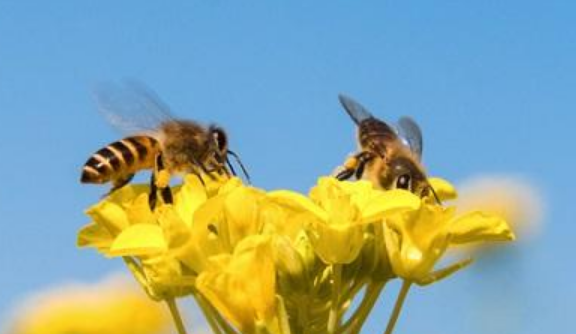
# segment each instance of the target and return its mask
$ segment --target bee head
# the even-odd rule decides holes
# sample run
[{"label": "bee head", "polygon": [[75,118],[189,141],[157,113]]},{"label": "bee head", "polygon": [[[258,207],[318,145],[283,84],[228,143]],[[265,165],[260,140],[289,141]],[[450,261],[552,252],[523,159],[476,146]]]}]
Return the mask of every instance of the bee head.
[{"label": "bee head", "polygon": [[407,190],[417,195],[422,196],[427,195],[428,188],[429,188],[425,173],[417,163],[411,159],[403,156],[397,156],[390,159],[386,172],[381,174],[380,179],[381,186],[386,189],[402,189]]},{"label": "bee head", "polygon": [[421,197],[427,197],[432,196],[437,203],[441,205],[442,203],[434,190],[429,183],[425,173],[421,166],[418,163],[411,159],[403,156],[393,158],[389,163],[389,167],[386,172],[380,176],[380,181],[384,189],[402,189],[407,190]]}]

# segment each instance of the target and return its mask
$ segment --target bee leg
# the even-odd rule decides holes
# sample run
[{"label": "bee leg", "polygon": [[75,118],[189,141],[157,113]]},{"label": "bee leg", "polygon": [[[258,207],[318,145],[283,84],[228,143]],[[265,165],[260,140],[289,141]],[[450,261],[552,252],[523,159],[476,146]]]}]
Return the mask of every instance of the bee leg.
[{"label": "bee leg", "polygon": [[355,175],[356,179],[361,179],[364,172],[364,171],[366,164],[374,158],[373,154],[370,153],[366,151],[363,151],[357,155],[358,163],[358,165],[355,171]]},{"label": "bee leg", "polygon": [[133,178],[135,174],[130,174],[126,176],[115,180],[113,182],[113,186],[109,193],[111,193],[121,188],[131,181]]},{"label": "bee leg", "polygon": [[353,176],[355,171],[354,169],[344,169],[344,170],[335,175],[336,179],[337,179],[341,181],[346,180]]},{"label": "bee leg", "polygon": [[165,204],[173,204],[173,198],[169,184],[165,181],[161,181],[167,185],[158,186],[157,182],[158,180],[157,175],[160,175],[161,172],[165,170],[161,154],[157,154],[155,162],[155,170],[152,174],[151,181],[149,199],[149,205],[151,209],[154,209],[157,203],[157,193],[159,189],[162,199]]},{"label": "bee leg", "polygon": [[119,178],[113,181],[113,186],[110,190],[101,197],[106,197],[113,193],[115,191],[121,188],[131,181],[134,176],[134,174],[130,174],[122,178]]},{"label": "bee leg", "polygon": [[173,196],[170,188],[169,186],[164,188],[163,188],[159,191],[161,191],[161,196],[165,204],[173,204]]},{"label": "bee leg", "polygon": [[149,202],[149,206],[152,211],[155,207],[157,202],[157,190],[155,173],[153,171],[151,178],[150,185]]},{"label": "bee leg", "polygon": [[159,188],[156,184],[156,178],[154,173],[151,178],[150,185],[149,202],[149,206],[152,211],[156,206],[158,198],[158,192],[159,190],[162,199],[165,204],[173,204],[173,198],[171,190],[169,186],[163,188]]},{"label": "bee leg", "polygon": [[[194,158],[193,157],[193,162],[196,166],[200,168],[203,173],[209,176],[211,180],[215,180],[217,178],[213,175],[212,174],[213,170],[208,170],[204,164],[198,160]],[[202,178],[200,174],[198,173],[197,175],[201,178]]]},{"label": "bee leg", "polygon": [[208,160],[209,164],[213,167],[209,168],[203,168],[203,172],[209,175],[212,179],[216,179],[212,173],[218,173],[216,174],[221,175],[224,173],[227,177],[236,176],[236,174],[231,165],[227,165],[232,170],[227,169],[225,164],[229,163],[227,159],[219,155],[215,155]]},{"label": "bee leg", "polygon": [[198,179],[203,186],[207,185],[206,184],[204,178],[202,177],[202,173],[196,168],[193,168],[187,172],[193,174],[198,178]]},{"label": "bee leg", "polygon": [[336,178],[341,181],[346,180],[352,177],[354,174],[358,166],[359,162],[358,157],[357,159],[358,154],[353,155],[355,156],[350,157],[344,162],[343,166],[343,170],[337,174],[336,173]]},{"label": "bee leg", "polygon": [[339,180],[346,180],[354,176],[359,180],[364,172],[365,164],[374,158],[373,154],[367,151],[363,151],[347,159],[343,165],[344,169],[335,176]]},{"label": "bee leg", "polygon": [[[230,164],[226,156],[227,155],[222,155],[218,153],[215,153],[211,159],[213,163],[212,164],[214,167],[208,171],[213,172],[217,172],[221,176],[223,172],[227,177],[236,176],[236,174],[233,168]],[[227,166],[225,165],[228,164]]]},{"label": "bee leg", "polygon": [[[173,204],[173,198],[171,190],[169,184],[169,173],[166,181],[161,182],[166,184],[165,185],[158,187],[158,185],[155,185],[159,188],[161,197],[165,204]],[[157,173],[159,173],[166,170],[165,169],[161,154],[158,154],[156,158],[156,167]]]}]

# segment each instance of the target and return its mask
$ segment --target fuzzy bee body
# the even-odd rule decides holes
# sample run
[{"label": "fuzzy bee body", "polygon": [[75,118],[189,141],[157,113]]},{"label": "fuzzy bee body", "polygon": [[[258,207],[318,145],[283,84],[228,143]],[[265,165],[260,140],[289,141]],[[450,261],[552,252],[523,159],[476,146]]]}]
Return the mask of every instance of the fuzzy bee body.
[{"label": "fuzzy bee body", "polygon": [[345,162],[342,170],[335,176],[342,181],[354,176],[358,179],[364,179],[369,181],[377,187],[383,189],[406,189],[420,196],[427,196],[433,190],[428,183],[425,171],[420,161],[422,152],[422,135],[419,127],[412,119],[405,117],[399,120],[399,129],[394,128],[371,114],[359,103],[348,97],[340,95],[340,101],[358,128],[358,142],[360,150]]},{"label": "fuzzy bee body", "polygon": [[369,118],[362,121],[358,125],[358,142],[361,149],[370,150],[382,157],[387,155],[388,151],[390,151],[391,147],[390,143],[394,143],[397,139],[393,129],[387,124],[375,118]]},{"label": "fuzzy bee body", "polygon": [[[156,191],[160,191],[165,202],[170,203],[173,199],[168,184],[170,175],[190,173],[197,174],[202,182],[202,175],[215,178],[213,174],[236,175],[228,158],[229,154],[234,157],[242,169],[247,179],[249,179],[247,172],[236,154],[228,149],[227,135],[222,128],[214,125],[204,126],[192,121],[173,118],[163,103],[153,93],[141,86],[131,86],[118,97],[110,94],[98,95],[101,112],[112,125],[127,132],[136,133],[108,145],[94,153],[83,166],[80,181],[84,183],[93,183],[97,184],[112,183],[111,192],[127,184],[138,171],[152,169],[151,187],[149,200],[152,209],[156,203]],[[168,177],[157,178],[161,171]]]}]

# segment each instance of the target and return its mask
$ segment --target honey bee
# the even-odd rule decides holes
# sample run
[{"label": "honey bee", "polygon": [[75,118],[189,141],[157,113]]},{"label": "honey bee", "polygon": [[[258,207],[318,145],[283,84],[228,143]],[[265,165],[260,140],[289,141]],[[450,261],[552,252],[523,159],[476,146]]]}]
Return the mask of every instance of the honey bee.
[{"label": "honey bee", "polygon": [[173,200],[168,181],[158,182],[158,176],[164,171],[170,176],[175,174],[192,173],[198,175],[203,183],[202,174],[215,179],[215,175],[237,175],[228,157],[234,157],[249,181],[249,176],[237,154],[228,148],[228,138],[225,131],[216,125],[204,126],[193,121],[174,118],[167,107],[154,93],[140,85],[132,84],[123,89],[102,90],[96,95],[100,111],[113,126],[132,134],[122,139],[111,143],[97,151],[87,160],[82,169],[80,182],[100,184],[112,182],[110,193],[126,185],[141,170],[152,169],[149,203],[151,208],[155,208],[158,191],[164,203],[172,203]]},{"label": "honey bee", "polygon": [[359,152],[347,159],[336,177],[340,180],[350,179],[353,175],[358,179],[364,179],[369,181],[379,188],[384,189],[405,189],[421,197],[425,197],[431,194],[440,202],[434,191],[428,182],[424,168],[421,162],[423,143],[421,130],[417,123],[409,117],[403,117],[399,119],[397,128],[375,117],[360,104],[351,98],[343,95],[339,95],[340,102],[346,111],[358,127],[358,136]]}]

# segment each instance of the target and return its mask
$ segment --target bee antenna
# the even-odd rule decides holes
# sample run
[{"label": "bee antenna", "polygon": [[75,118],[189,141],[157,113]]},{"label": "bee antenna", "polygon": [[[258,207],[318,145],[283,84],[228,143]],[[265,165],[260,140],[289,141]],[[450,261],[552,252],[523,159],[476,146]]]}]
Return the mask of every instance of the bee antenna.
[{"label": "bee antenna", "polygon": [[225,158],[226,163],[232,174],[232,175],[237,176],[237,174],[235,170],[228,157]]},{"label": "bee antenna", "polygon": [[442,205],[442,202],[436,192],[432,186],[428,183],[428,189],[430,189],[437,203],[437,204]]},{"label": "bee antenna", "polygon": [[[227,154],[233,156],[236,161],[241,168],[244,175],[249,184],[250,183],[251,183],[250,175],[248,173],[245,167],[241,161],[238,155],[234,152],[228,149]],[[232,172],[233,170],[230,163],[228,158],[227,159],[227,163],[231,168]]]}]

